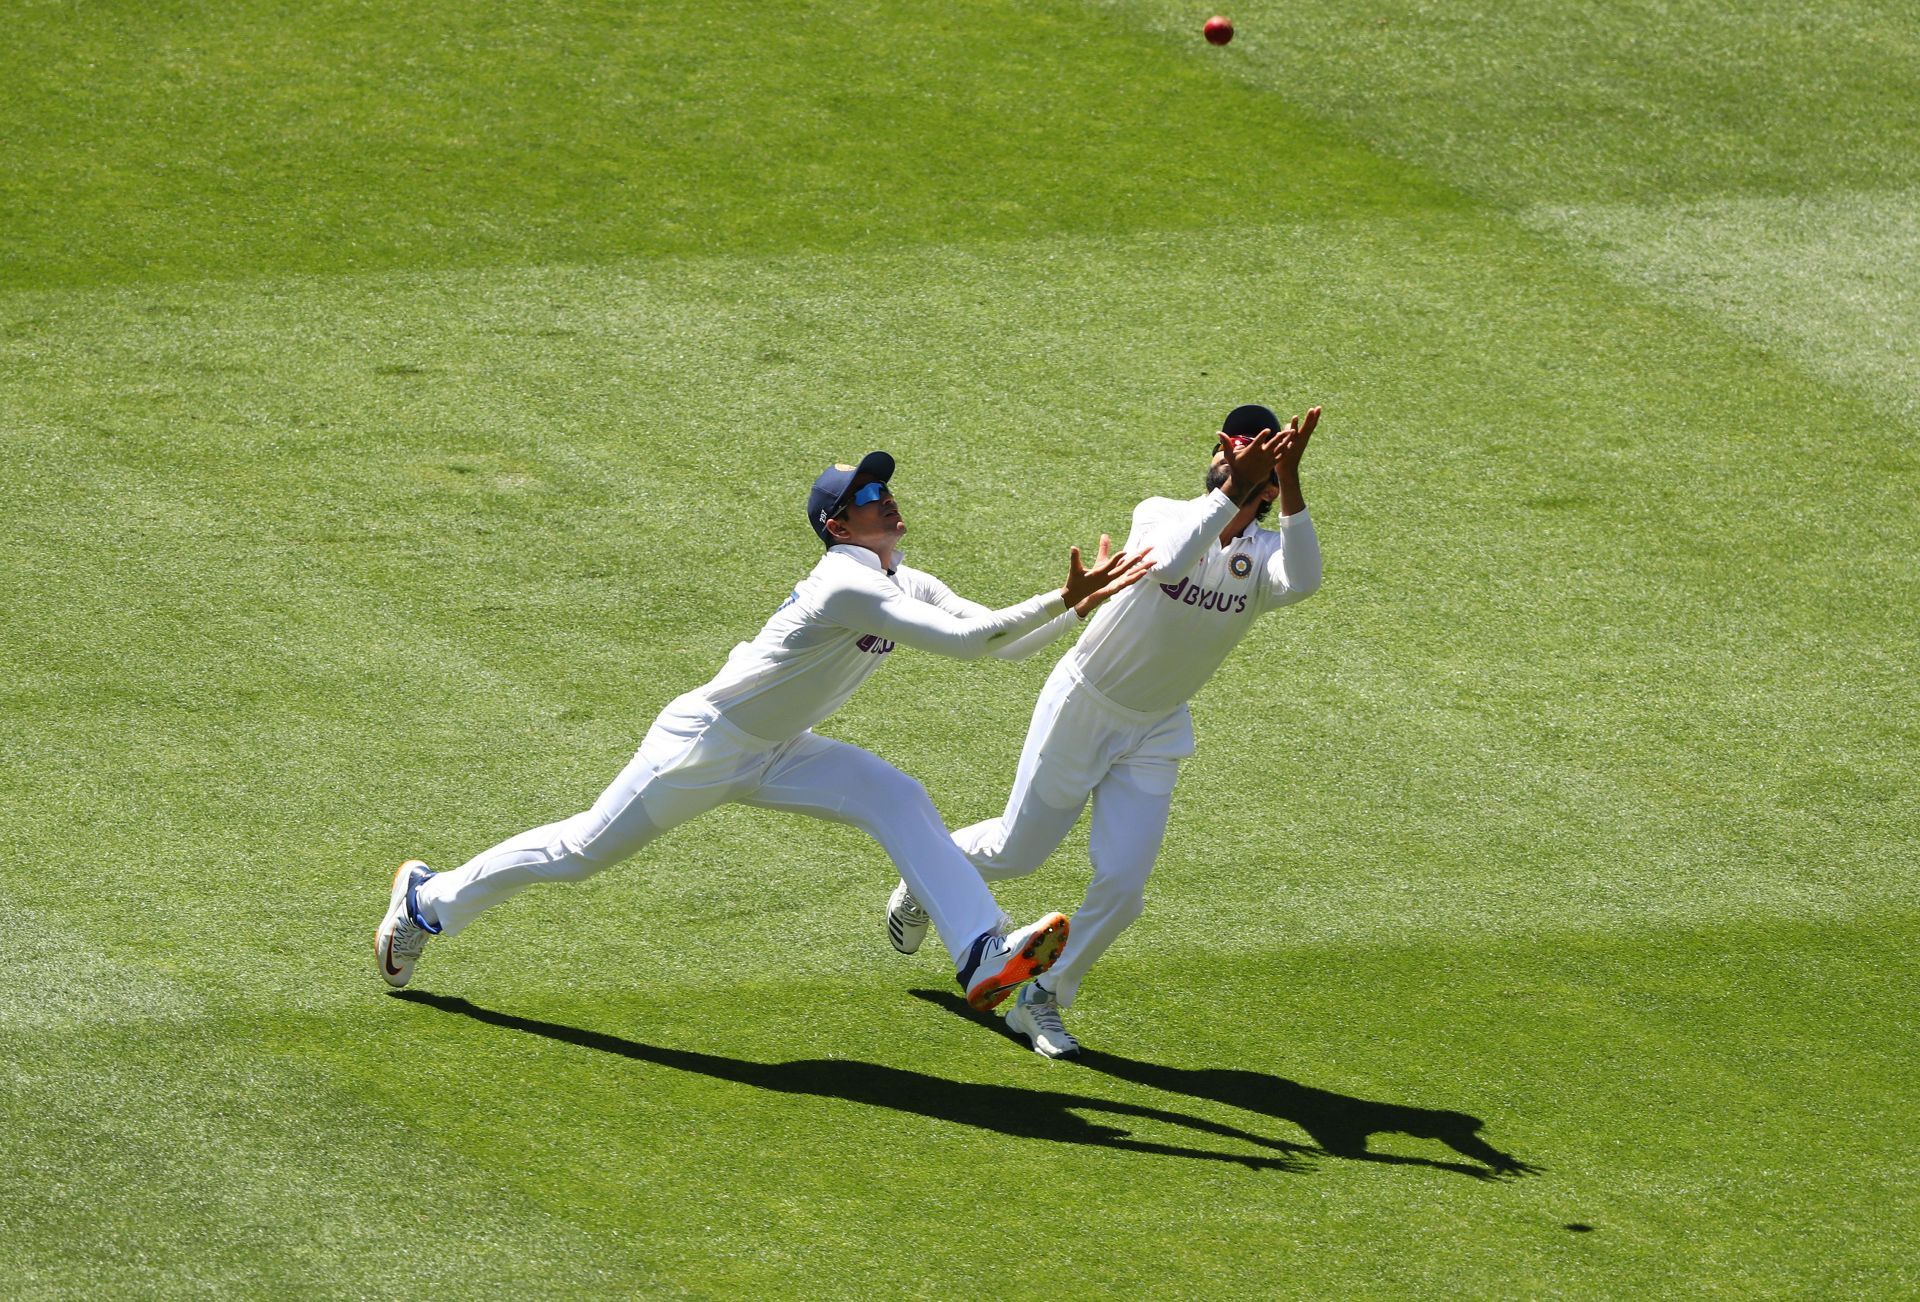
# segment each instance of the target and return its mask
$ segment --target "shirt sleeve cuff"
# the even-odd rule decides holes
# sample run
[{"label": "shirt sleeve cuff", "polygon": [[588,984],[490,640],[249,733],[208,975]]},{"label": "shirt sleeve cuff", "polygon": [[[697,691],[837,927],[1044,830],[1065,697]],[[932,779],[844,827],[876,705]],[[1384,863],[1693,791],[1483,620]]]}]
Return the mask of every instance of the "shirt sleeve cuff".
[{"label": "shirt sleeve cuff", "polygon": [[1277,526],[1283,529],[1290,526],[1308,520],[1308,510],[1304,505],[1301,510],[1292,514],[1280,516],[1276,522]]}]

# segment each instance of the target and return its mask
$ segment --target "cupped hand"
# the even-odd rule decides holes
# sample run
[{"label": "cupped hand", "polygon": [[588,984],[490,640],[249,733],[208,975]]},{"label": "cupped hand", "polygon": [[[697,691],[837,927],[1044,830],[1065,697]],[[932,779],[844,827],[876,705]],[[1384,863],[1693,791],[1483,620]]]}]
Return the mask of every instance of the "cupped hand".
[{"label": "cupped hand", "polygon": [[1060,591],[1063,602],[1083,618],[1108,598],[1137,582],[1152,569],[1153,559],[1150,553],[1133,554],[1126,551],[1112,552],[1110,538],[1102,534],[1093,566],[1083,567],[1080,549],[1076,546],[1070,549],[1069,578]]}]

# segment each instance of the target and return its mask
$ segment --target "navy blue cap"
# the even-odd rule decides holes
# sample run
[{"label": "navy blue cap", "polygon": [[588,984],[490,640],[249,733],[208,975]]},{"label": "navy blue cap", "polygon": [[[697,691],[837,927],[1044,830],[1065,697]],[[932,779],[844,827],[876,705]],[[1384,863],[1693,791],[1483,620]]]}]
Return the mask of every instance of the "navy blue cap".
[{"label": "navy blue cap", "polygon": [[807,503],[807,516],[810,524],[823,543],[831,544],[831,538],[826,529],[826,522],[840,512],[855,480],[864,475],[883,482],[891,479],[895,466],[894,458],[883,450],[868,453],[855,467],[838,463],[822,473],[813,484]]},{"label": "navy blue cap", "polygon": [[1260,434],[1262,430],[1280,430],[1284,425],[1271,409],[1257,404],[1246,404],[1234,408],[1222,423],[1219,431],[1231,437],[1250,439]]}]

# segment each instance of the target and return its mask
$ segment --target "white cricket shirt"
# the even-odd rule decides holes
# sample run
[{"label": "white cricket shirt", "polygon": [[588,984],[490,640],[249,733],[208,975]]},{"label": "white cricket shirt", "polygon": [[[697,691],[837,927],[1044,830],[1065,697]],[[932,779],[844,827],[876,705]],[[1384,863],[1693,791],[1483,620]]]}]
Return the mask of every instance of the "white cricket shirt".
[{"label": "white cricket shirt", "polygon": [[935,577],[902,565],[889,574],[872,551],[848,544],[833,546],[791,593],[753,640],[736,645],[719,674],[695,693],[713,705],[732,726],[771,744],[792,738],[833,714],[898,645],[965,659],[988,655],[1014,659],[1040,648],[1076,621],[1056,589],[997,612],[959,598]]},{"label": "white cricket shirt", "polygon": [[1092,618],[1086,634],[1064,659],[1072,673],[1114,704],[1143,715],[1161,716],[1183,704],[1218,668],[1260,614],[1303,599],[1319,588],[1322,556],[1307,510],[1280,518],[1274,530],[1252,524],[1223,548],[1217,538],[1238,510],[1219,490],[1193,500],[1149,499],[1135,508],[1127,551],[1152,547],[1160,561],[1146,579],[1112,599]]}]

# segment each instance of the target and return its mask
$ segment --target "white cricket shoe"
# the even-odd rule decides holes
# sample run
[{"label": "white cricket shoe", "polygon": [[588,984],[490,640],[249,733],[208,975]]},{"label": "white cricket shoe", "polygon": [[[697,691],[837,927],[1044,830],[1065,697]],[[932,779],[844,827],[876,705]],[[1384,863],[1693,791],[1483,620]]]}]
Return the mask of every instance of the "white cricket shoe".
[{"label": "white cricket shoe", "polygon": [[919,949],[930,925],[930,917],[920,906],[905,882],[901,880],[889,898],[886,919],[887,932],[893,948],[903,954],[913,954]]},{"label": "white cricket shoe", "polygon": [[388,910],[376,933],[376,955],[381,976],[392,988],[404,987],[410,980],[415,966],[427,942],[439,929],[426,927],[418,918],[416,897],[419,884],[434,874],[423,861],[411,859],[402,863],[394,876]]},{"label": "white cricket shoe", "polygon": [[1053,992],[1047,990],[1036,981],[1021,991],[1019,997],[1008,1010],[1004,1019],[1008,1028],[1028,1038],[1034,1051],[1050,1058],[1074,1057],[1079,1055],[1081,1046],[1075,1037],[1064,1027],[1060,1006]]},{"label": "white cricket shoe", "polygon": [[998,1006],[1016,987],[1048,970],[1058,958],[1067,941],[1069,926],[1066,915],[1054,911],[1024,928],[1005,934],[990,930],[976,938],[957,976],[971,1008],[984,1012]]}]

